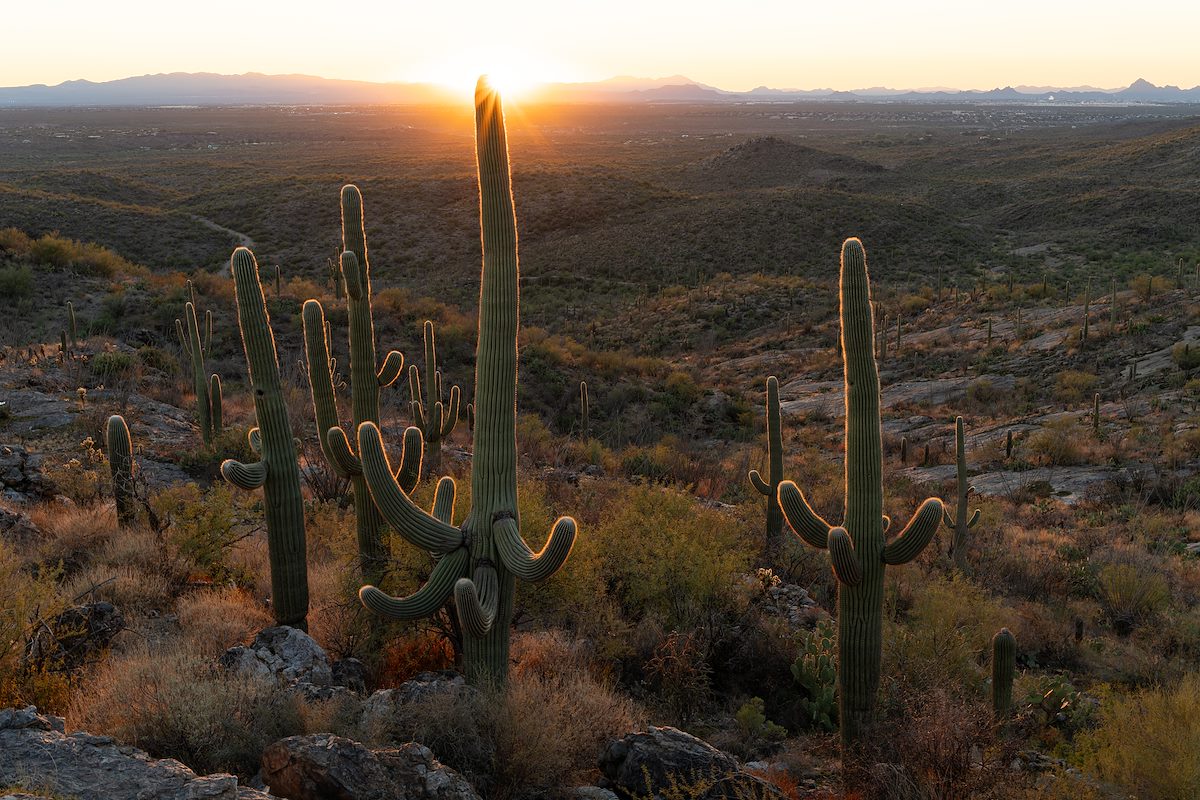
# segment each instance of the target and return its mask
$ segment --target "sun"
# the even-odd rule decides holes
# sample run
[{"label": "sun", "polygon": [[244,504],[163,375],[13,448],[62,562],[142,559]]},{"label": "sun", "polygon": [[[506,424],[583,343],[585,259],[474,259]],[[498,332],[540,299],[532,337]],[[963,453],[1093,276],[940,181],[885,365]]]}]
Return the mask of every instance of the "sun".
[{"label": "sun", "polygon": [[424,65],[413,72],[410,80],[438,84],[454,92],[469,96],[473,93],[478,77],[486,74],[490,81],[506,99],[529,98],[543,84],[569,81],[568,73],[562,66],[524,54],[508,53],[482,53],[472,51]]}]

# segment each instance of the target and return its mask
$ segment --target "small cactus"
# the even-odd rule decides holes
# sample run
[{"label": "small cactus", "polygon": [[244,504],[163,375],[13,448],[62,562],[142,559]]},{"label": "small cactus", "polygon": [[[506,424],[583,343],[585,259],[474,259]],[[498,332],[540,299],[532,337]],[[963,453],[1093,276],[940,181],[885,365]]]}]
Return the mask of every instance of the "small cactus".
[{"label": "small cactus", "polygon": [[106,447],[111,474],[118,521],[121,528],[130,528],[137,522],[137,506],[134,476],[134,466],[130,433],[124,418],[119,415],[113,415],[108,418],[106,429]]},{"label": "small cactus", "polygon": [[204,445],[211,445],[214,439],[222,431],[221,390],[220,378],[215,374],[208,375],[205,361],[211,342],[213,327],[213,319],[211,310],[205,312],[203,330],[200,326],[192,282],[188,281],[189,300],[185,305],[185,321],[175,320],[176,330],[182,348],[191,361],[193,387],[196,399],[198,420]]},{"label": "small cactus", "polygon": [[1005,460],[1011,460],[1013,451],[1013,432],[1010,428],[1006,433],[1005,454]]},{"label": "small cactus", "polygon": [[751,470],[748,477],[753,487],[766,498],[766,518],[765,551],[769,560],[778,552],[782,542],[783,516],[778,499],[779,484],[783,479],[783,453],[778,379],[774,376],[769,376],[766,384],[767,452],[769,464],[768,474],[765,480],[757,470]]},{"label": "small cactus", "polygon": [[581,416],[580,433],[582,439],[586,441],[590,438],[589,414],[590,408],[588,388],[586,381],[580,381],[580,412]]},{"label": "small cactus", "polygon": [[434,322],[426,320],[423,331],[426,379],[423,395],[419,370],[415,364],[409,366],[409,384],[414,425],[422,431],[428,473],[435,476],[440,469],[441,455],[441,442],[453,432],[459,418],[460,390],[457,385],[450,389],[448,406],[444,401],[442,374],[437,364]]},{"label": "small cactus", "polygon": [[1090,276],[1086,285],[1084,302],[1083,317],[1083,322],[1080,337],[1082,343],[1086,343],[1089,333],[1090,315],[1091,281]]},{"label": "small cactus", "polygon": [[1094,394],[1092,414],[1092,425],[1094,433],[1099,434],[1100,430],[1100,395],[1098,392]]},{"label": "small cactus", "polygon": [[999,720],[1007,717],[1011,708],[1016,656],[1016,639],[1007,628],[1003,628],[994,635],[992,642],[992,701],[994,713]]},{"label": "small cactus", "polygon": [[304,510],[297,450],[284,397],[275,342],[257,264],[250,250],[240,246],[233,253],[231,261],[240,330],[246,356],[258,427],[249,432],[251,447],[261,456],[259,461],[249,464],[230,459],[222,463],[221,472],[227,481],[244,490],[262,489],[271,575],[272,610],[278,624],[307,630],[308,591]]},{"label": "small cactus", "polygon": [[956,444],[957,506],[953,516],[948,509],[943,509],[943,515],[946,526],[953,530],[953,534],[950,551],[956,567],[964,572],[967,568],[967,557],[969,546],[969,531],[977,524],[981,511],[977,508],[968,516],[968,497],[973,488],[968,485],[965,449],[964,420],[959,415],[956,419]]}]

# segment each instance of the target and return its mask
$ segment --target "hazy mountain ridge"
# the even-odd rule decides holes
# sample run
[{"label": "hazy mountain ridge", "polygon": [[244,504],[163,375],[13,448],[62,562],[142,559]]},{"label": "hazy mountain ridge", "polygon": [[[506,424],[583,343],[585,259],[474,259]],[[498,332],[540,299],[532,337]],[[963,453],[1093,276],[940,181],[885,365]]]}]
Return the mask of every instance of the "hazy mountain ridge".
[{"label": "hazy mountain ridge", "polygon": [[[186,73],[161,73],[101,82],[74,80],[51,86],[40,84],[0,89],[0,107],[57,106],[245,105],[373,105],[442,104],[459,100],[453,91],[435,84],[341,80],[302,75]],[[544,84],[531,95],[545,102],[586,103],[649,103],[676,102],[699,103],[824,101],[1002,103],[1200,103],[1200,86],[1187,89],[1170,85],[1160,87],[1140,78],[1124,89],[1017,87],[1009,86],[987,90],[901,90],[879,87],[851,91],[758,87],[748,91],[730,91],[699,83],[681,75],[650,79],[622,76],[596,82]]]}]

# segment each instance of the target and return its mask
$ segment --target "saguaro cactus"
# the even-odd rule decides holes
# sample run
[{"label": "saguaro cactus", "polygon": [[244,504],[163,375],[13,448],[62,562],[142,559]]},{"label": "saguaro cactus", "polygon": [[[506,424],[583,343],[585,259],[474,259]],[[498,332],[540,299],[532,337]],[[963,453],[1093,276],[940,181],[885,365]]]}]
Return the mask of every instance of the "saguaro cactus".
[{"label": "saguaro cactus", "polygon": [[1015,670],[1016,644],[1015,638],[1007,628],[1003,628],[994,635],[992,642],[992,701],[995,714],[997,718],[1007,717],[1011,707],[1013,683]]},{"label": "saguaro cactus", "polygon": [[456,426],[459,417],[460,391],[458,386],[451,387],[448,405],[443,402],[442,374],[437,365],[435,330],[432,321],[426,320],[423,331],[426,378],[425,390],[423,395],[419,371],[415,363],[409,367],[409,384],[414,425],[421,430],[426,447],[426,469],[431,474],[436,474],[440,468],[442,439],[449,436]]},{"label": "saguaro cactus", "polygon": [[440,479],[431,515],[418,508],[396,483],[377,426],[368,422],[359,427],[358,436],[365,477],[382,514],[409,541],[440,556],[426,584],[411,596],[397,600],[371,585],[360,589],[360,599],[369,609],[391,617],[409,620],[433,614],[453,593],[457,615],[463,631],[467,678],[476,684],[503,683],[507,677],[510,627],[516,578],[536,582],[552,576],[568,558],[577,531],[574,520],[564,516],[555,523],[544,548],[536,554],[527,546],[520,532],[516,476],[516,409],[518,298],[517,236],[503,114],[499,94],[481,77],[476,90],[476,135],[483,258],[475,382],[476,423],[471,481],[472,507],[460,528],[452,524],[455,484],[450,477]]},{"label": "saguaro cactus", "polygon": [[[351,481],[355,511],[361,577],[364,582],[379,582],[389,554],[383,536],[383,519],[370,497],[359,458],[339,419],[335,387],[334,362],[329,353],[329,327],[319,300],[311,299],[304,303],[302,314],[308,374],[320,445],[325,458],[335,472]],[[362,193],[353,185],[342,186],[341,199],[343,252],[340,259],[341,274],[346,277],[353,431],[364,422],[379,424],[379,392],[382,387],[391,386],[402,372],[404,357],[394,350],[387,353],[381,366],[377,363],[368,256],[363,221]],[[398,477],[405,492],[412,492],[420,473],[421,443],[419,435],[415,433],[405,438],[404,456]]]},{"label": "saguaro cactus", "polygon": [[134,477],[134,466],[130,433],[124,418],[119,415],[113,415],[108,418],[106,429],[106,447],[110,468],[119,526],[127,529],[135,524],[137,517],[137,507]]},{"label": "saguaro cactus", "polygon": [[222,429],[222,399],[220,378],[215,374],[209,376],[206,370],[206,357],[210,347],[213,327],[212,310],[205,311],[202,333],[191,282],[189,280],[188,287],[190,298],[186,304],[184,317],[186,322],[176,319],[176,329],[181,345],[191,362],[193,387],[196,399],[198,420],[204,445],[210,445]]},{"label": "saguaro cactus", "polygon": [[1091,278],[1089,277],[1086,285],[1083,314],[1083,322],[1080,337],[1082,343],[1086,343],[1089,334],[1090,320],[1091,281]]},{"label": "saguaro cactus", "polygon": [[308,594],[304,514],[297,450],[284,398],[275,343],[257,264],[250,250],[239,246],[231,257],[240,331],[246,356],[258,427],[250,430],[250,444],[260,455],[259,461],[247,465],[232,459],[222,462],[221,473],[232,484],[247,491],[262,488],[271,574],[272,608],[278,624],[306,629]]},{"label": "saguaro cactus", "polygon": [[778,499],[779,485],[783,478],[783,454],[778,379],[774,376],[769,376],[766,383],[767,449],[769,463],[768,474],[765,480],[756,469],[749,472],[749,480],[756,490],[766,498],[766,522],[765,551],[769,559],[778,552],[782,540],[783,516]]},{"label": "saguaro cactus", "polygon": [[68,321],[68,327],[67,331],[69,335],[68,339],[72,350],[78,344],[78,332],[77,319],[72,301],[67,301]]},{"label": "saguaro cactus", "polygon": [[956,567],[964,572],[967,567],[967,555],[969,547],[970,529],[976,525],[980,516],[980,509],[975,509],[968,518],[968,496],[972,489],[968,484],[965,451],[964,423],[962,416],[957,416],[956,424],[957,506],[953,516],[947,508],[942,511],[946,525],[954,531],[950,551]]},{"label": "saguaro cactus", "polygon": [[582,439],[586,441],[589,437],[589,414],[590,408],[588,388],[586,381],[580,381],[580,418],[581,422],[580,433]]},{"label": "saguaro cactus", "polygon": [[879,376],[871,345],[873,340],[870,288],[865,251],[858,238],[845,241],[841,253],[840,310],[846,401],[845,510],[842,526],[834,526],[824,520],[810,506],[794,482],[785,480],[779,486],[779,500],[786,520],[803,541],[812,546],[829,550],[831,564],[838,581],[839,707],[843,743],[849,745],[860,739],[873,721],[880,676],[882,641],[882,606],[885,566],[904,564],[916,557],[932,538],[941,520],[943,507],[939,498],[926,499],[904,529],[888,543],[884,535],[891,522],[883,515],[882,450]]}]

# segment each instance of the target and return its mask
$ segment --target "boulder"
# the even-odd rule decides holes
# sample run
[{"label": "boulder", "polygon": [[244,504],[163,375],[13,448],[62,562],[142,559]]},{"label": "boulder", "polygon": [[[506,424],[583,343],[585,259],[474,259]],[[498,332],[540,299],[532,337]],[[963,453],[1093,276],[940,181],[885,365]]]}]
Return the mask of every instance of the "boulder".
[{"label": "boulder", "polygon": [[419,703],[445,695],[453,695],[474,690],[468,687],[463,676],[451,670],[421,672],[398,687],[378,690],[363,703],[361,723],[366,730],[385,731],[396,717],[398,708],[405,705]]},{"label": "boulder", "polygon": [[17,445],[0,445],[0,487],[5,497],[21,502],[52,497],[54,492],[53,483],[42,474],[42,455],[29,452]]},{"label": "boulder", "polygon": [[478,795],[461,775],[439,763],[428,748],[416,743],[408,743],[395,748],[371,749],[357,742],[330,733],[285,738],[269,746],[262,755],[261,775],[272,794],[292,800],[479,800]]},{"label": "boulder", "polygon": [[125,629],[125,620],[120,610],[108,601],[98,601],[68,608],[44,626],[40,626],[29,640],[26,649],[26,663],[34,666],[73,669],[92,659],[107,648],[118,634]]},{"label": "boulder", "polygon": [[[270,795],[239,785],[236,777],[226,774],[199,776],[174,759],[153,759],[141,750],[117,745],[111,738],[81,732],[65,735],[63,718],[38,714],[37,709],[31,706],[24,709],[0,710],[0,785],[11,791],[24,785],[32,791],[79,800],[269,800]],[[36,797],[40,795],[16,793],[17,798]]]},{"label": "boulder", "polygon": [[772,800],[783,800],[785,796],[779,789],[742,770],[736,758],[687,733],[671,727],[650,727],[647,731],[632,733],[610,743],[600,757],[599,765],[606,787],[627,800],[649,796],[656,800],[663,800],[664,793],[679,785],[696,787],[695,800],[733,800],[737,798],[760,798]]},{"label": "boulder", "polygon": [[334,685],[332,666],[327,654],[309,635],[299,629],[285,626],[278,626],[261,630],[249,646],[235,646],[226,651],[217,661],[221,666],[236,673],[273,680],[288,686],[310,684],[315,687],[330,687]]}]

